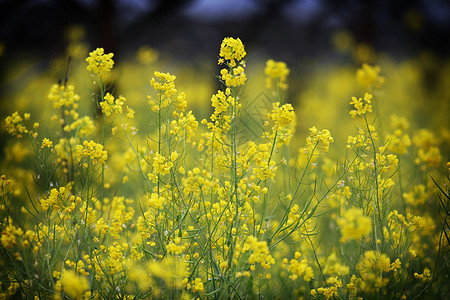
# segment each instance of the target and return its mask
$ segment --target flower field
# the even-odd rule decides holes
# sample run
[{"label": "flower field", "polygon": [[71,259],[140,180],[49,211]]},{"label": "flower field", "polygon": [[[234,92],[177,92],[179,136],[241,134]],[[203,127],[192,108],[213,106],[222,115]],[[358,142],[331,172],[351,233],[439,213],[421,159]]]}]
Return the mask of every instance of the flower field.
[{"label": "flower field", "polygon": [[316,70],[308,82],[298,83],[286,63],[269,59],[260,64],[247,59],[245,41],[227,36],[218,47],[218,71],[213,75],[172,67],[157,69],[158,54],[150,48],[140,48],[135,59],[123,59],[98,47],[88,53],[85,45],[75,42],[66,49],[71,58],[56,58],[50,69],[2,104],[2,133],[4,153],[0,162],[1,177],[0,188],[0,299],[447,299],[450,292],[449,222],[450,218],[449,155],[450,129],[448,125],[450,63],[443,64],[440,78],[436,78],[432,96],[419,84],[421,71],[431,64],[430,59],[399,63],[384,57],[378,65],[361,62]]}]

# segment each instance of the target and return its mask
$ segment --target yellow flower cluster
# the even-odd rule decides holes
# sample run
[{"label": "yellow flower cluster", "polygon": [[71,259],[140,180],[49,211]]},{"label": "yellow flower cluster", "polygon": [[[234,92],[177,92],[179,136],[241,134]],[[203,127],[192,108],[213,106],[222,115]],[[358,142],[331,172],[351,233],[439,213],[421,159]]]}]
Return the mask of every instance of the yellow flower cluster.
[{"label": "yellow flower cluster", "polygon": [[108,247],[108,256],[106,260],[106,265],[109,269],[110,274],[116,274],[119,272],[123,271],[125,266],[124,253],[128,248],[128,244],[126,243],[119,244],[118,242],[113,242],[111,246]]},{"label": "yellow flower cluster", "polygon": [[178,120],[172,120],[171,125],[172,129],[171,129],[170,133],[174,135],[177,141],[182,138],[186,138],[186,142],[190,142],[192,137],[194,136],[195,132],[198,127],[198,123],[191,110],[185,116],[183,112],[177,114]]},{"label": "yellow flower cluster", "polygon": [[357,72],[356,76],[357,80],[360,84],[365,90],[370,90],[374,88],[379,88],[384,82],[384,77],[379,75],[380,71],[380,67],[378,66],[371,66],[365,63],[364,63],[361,68],[357,70]]},{"label": "yellow flower cluster", "polygon": [[221,77],[221,78],[227,87],[235,87],[240,86],[245,84],[247,78],[246,77],[245,71],[243,67],[242,66],[238,66],[238,67],[233,68],[232,67],[231,72],[225,68],[220,71]]},{"label": "yellow flower cluster", "polygon": [[365,93],[364,97],[364,101],[360,98],[352,97],[350,104],[353,105],[355,109],[350,111],[350,114],[353,118],[357,116],[361,116],[367,113],[368,112],[372,112],[372,107],[371,103],[372,95],[368,93]]},{"label": "yellow flower cluster", "polygon": [[406,234],[408,234],[424,229],[425,225],[430,226],[434,225],[433,222],[419,216],[413,216],[412,214],[408,213],[406,217],[398,212],[397,210],[392,210],[387,217],[388,221],[388,227],[384,231],[385,237],[390,239],[394,245],[398,245],[403,242],[407,238]]},{"label": "yellow flower cluster", "polygon": [[14,246],[18,245],[18,239],[22,237],[24,234],[23,230],[20,227],[18,228],[13,225],[12,226],[12,221],[10,218],[8,224],[5,228],[1,233],[1,239],[0,237],[1,244],[4,248],[9,249],[13,248]]},{"label": "yellow flower cluster", "polygon": [[296,123],[296,116],[292,105],[288,103],[281,106],[279,102],[273,103],[272,111],[266,115],[269,121],[265,122],[264,126],[270,126],[272,123],[272,132],[264,132],[264,137],[272,140],[276,137],[275,142],[278,150],[283,144],[289,145],[290,141],[294,135]]},{"label": "yellow flower cluster", "polygon": [[177,158],[178,154],[179,153],[173,152],[171,156],[172,160],[168,160],[163,156],[156,152],[153,158],[153,165],[152,163],[153,169],[153,173],[155,174],[159,174],[164,175],[169,173],[173,165],[173,161]]},{"label": "yellow flower cluster", "polygon": [[164,107],[167,107],[171,102],[170,97],[176,94],[177,90],[175,88],[175,82],[176,76],[172,75],[168,73],[163,73],[155,70],[154,75],[156,79],[153,77],[150,82],[151,86],[155,89],[161,97],[165,98],[164,102],[160,103],[157,109],[158,110]]},{"label": "yellow flower cluster", "polygon": [[60,205],[62,201],[61,198],[64,197],[65,191],[65,187],[60,187],[59,189],[55,188],[51,189],[47,199],[43,198],[40,199],[40,203],[41,207],[44,212],[46,211],[50,208],[57,210],[60,208]]},{"label": "yellow flower cluster", "polygon": [[[74,87],[70,85],[66,87],[63,85],[58,85],[54,84],[49,93],[48,97],[53,103],[53,108],[62,108],[63,115],[59,118],[58,116],[54,115],[51,120],[58,120],[63,128],[65,132],[69,132],[78,129],[78,136],[81,137],[89,135],[94,130],[94,124],[91,118],[87,116],[82,117],[84,118],[79,118],[79,113],[77,112],[78,106],[78,102],[80,98],[75,92]],[[66,116],[71,116],[74,121],[70,124],[66,123]]]},{"label": "yellow flower cluster", "polygon": [[107,159],[108,159],[108,155],[106,150],[103,150],[103,145],[97,143],[92,140],[90,141],[84,141],[82,145],[77,145],[76,150],[76,156],[77,160],[81,161],[82,157],[90,158],[95,166],[97,164],[99,163],[104,164]]},{"label": "yellow flower cluster", "polygon": [[209,122],[205,119],[200,123],[207,124],[208,128],[215,132],[222,133],[228,132],[231,127],[230,123],[231,123],[230,109],[234,106],[237,105],[236,109],[240,109],[241,105],[237,103],[235,98],[231,96],[231,91],[228,87],[225,91],[225,93],[219,90],[216,94],[211,97],[211,101],[214,111],[210,117],[211,122]]},{"label": "yellow flower cluster", "polygon": [[192,290],[194,293],[199,292],[203,292],[204,290],[204,285],[201,278],[194,278],[196,279],[191,281],[193,282],[186,284],[187,289],[192,289]]},{"label": "yellow flower cluster", "polygon": [[231,67],[235,67],[236,65],[236,61],[240,61],[241,59],[245,57],[246,53],[244,46],[242,42],[239,38],[235,39],[235,38],[228,37],[223,39],[220,50],[219,55],[222,59],[219,59],[219,63],[223,63],[225,59],[230,66]]},{"label": "yellow flower cluster", "polygon": [[303,276],[303,280],[307,282],[308,282],[314,279],[314,273],[312,269],[308,264],[308,260],[304,258],[300,260],[302,256],[300,252],[296,251],[295,250],[294,256],[295,257],[288,262],[288,259],[286,258],[283,259],[283,264],[287,266],[287,269],[290,274],[289,277],[291,280],[295,280],[299,277]]},{"label": "yellow flower cluster", "polygon": [[338,224],[341,228],[341,237],[340,242],[345,243],[351,240],[358,240],[371,233],[372,229],[372,224],[370,216],[365,216],[360,208],[355,208],[350,209],[345,212],[342,218],[338,219]]},{"label": "yellow flower cluster", "polygon": [[393,134],[389,134],[387,137],[388,145],[388,149],[392,152],[401,155],[407,153],[407,147],[411,146],[412,143],[410,137],[407,133],[404,133],[405,130],[409,128],[409,123],[406,118],[400,117],[394,114],[391,117],[391,129],[393,130]]},{"label": "yellow flower cluster", "polygon": [[306,140],[307,146],[308,148],[312,150],[317,148],[319,149],[324,153],[328,152],[329,150],[330,144],[334,142],[334,140],[330,132],[326,129],[321,130],[323,131],[318,131],[318,130],[314,125],[311,129],[309,127],[310,133]]},{"label": "yellow flower cluster", "polygon": [[[255,266],[258,262],[264,269],[270,269],[271,265],[275,264],[275,260],[270,253],[266,241],[258,241],[257,237],[252,236],[248,236],[244,244],[242,249],[242,253],[247,251],[251,251],[247,261],[250,265]],[[236,251],[235,256],[239,255],[240,251]],[[251,267],[252,271],[254,268]]]},{"label": "yellow flower cluster", "polygon": [[[122,96],[118,96],[120,97],[116,99],[109,93],[107,93],[104,98],[105,101],[100,102],[100,104],[102,111],[106,116],[110,116],[111,112],[114,112],[118,114],[121,114],[123,109],[122,108],[126,100],[126,98]],[[132,116],[134,113],[133,111]]]},{"label": "yellow flower cluster", "polygon": [[108,74],[113,67],[114,63],[112,59],[114,53],[104,54],[104,48],[97,48],[97,49],[89,53],[89,57],[85,59],[88,64],[87,70],[92,72],[96,75],[102,80],[105,79]]},{"label": "yellow flower cluster", "polygon": [[329,287],[320,287],[316,289],[311,289],[311,294],[314,298],[318,295],[324,295],[327,300],[333,298],[335,298],[335,296],[339,296],[338,289],[342,287],[343,287],[342,281],[336,276],[337,277],[331,277],[327,278],[326,282],[328,286]]},{"label": "yellow flower cluster", "polygon": [[5,118],[5,127],[8,133],[14,136],[17,136],[17,138],[21,138],[23,133],[28,133],[28,130],[23,124],[24,119],[29,121],[30,117],[30,114],[26,113],[23,118],[20,115],[17,111],[12,114],[12,115]]},{"label": "yellow flower cluster", "polygon": [[73,299],[83,299],[85,293],[90,287],[87,277],[79,276],[74,270],[65,270],[62,274],[61,279],[61,283],[64,289],[64,293],[71,297]]},{"label": "yellow flower cluster", "polygon": [[293,108],[291,104],[285,104],[280,107],[280,103],[276,101],[273,105],[272,111],[267,115],[268,119],[273,121],[274,123],[273,128],[272,126],[273,131],[277,131],[285,128],[289,125],[295,122],[295,113]]},{"label": "yellow flower cluster", "polygon": [[49,148],[53,148],[53,142],[48,139],[49,138],[44,138],[42,142],[41,148],[45,148],[45,147]]},{"label": "yellow flower cluster", "polygon": [[437,168],[440,164],[442,160],[442,156],[439,147],[437,147],[439,141],[432,132],[426,129],[422,129],[414,134],[413,139],[413,144],[418,148],[417,155],[415,159],[415,164],[422,165],[422,169],[425,169],[427,167],[432,167]]},{"label": "yellow flower cluster", "polygon": [[336,251],[333,251],[326,259],[325,264],[324,262],[323,272],[324,274],[333,275],[345,276],[349,274],[350,272],[350,268],[346,265],[341,262],[340,258],[336,255]]},{"label": "yellow flower cluster", "polygon": [[275,81],[275,87],[284,90],[288,89],[288,85],[286,82],[288,74],[289,76],[290,71],[285,62],[277,62],[271,59],[266,62],[265,72],[266,78],[266,87],[271,90],[274,86]]},{"label": "yellow flower cluster", "polygon": [[376,288],[378,289],[386,286],[389,281],[389,279],[383,274],[391,271],[391,265],[389,257],[386,254],[377,252],[372,250],[367,250],[364,254],[358,263],[356,267],[359,272],[362,279],[361,284],[361,288],[365,291],[369,292],[373,292]]},{"label": "yellow flower cluster", "polygon": [[248,146],[249,148],[247,155],[253,157],[253,160],[258,167],[255,171],[256,177],[261,180],[274,179],[277,169],[276,163],[271,157],[271,147],[272,147],[271,143],[265,143],[257,145],[252,141],[250,141]]},{"label": "yellow flower cluster", "polygon": [[201,194],[207,192],[202,190],[202,188],[205,184],[206,186],[210,185],[210,181],[208,179],[208,175],[205,169],[202,173],[201,170],[197,167],[196,167],[187,172],[187,177],[182,179],[182,183],[184,187],[183,192],[187,196],[196,199],[201,196]]},{"label": "yellow flower cluster", "polygon": [[[396,155],[392,154],[384,154],[386,149],[386,147],[383,146],[379,147],[379,151],[376,155],[377,165],[378,171],[380,175],[386,172],[391,171],[395,171],[398,166],[399,161]],[[374,168],[374,167],[373,159],[370,164],[371,167]]]},{"label": "yellow flower cluster", "polygon": [[182,243],[181,242],[181,238],[179,237],[175,237],[173,240],[166,245],[167,252],[176,255],[180,255],[187,247],[189,245]]},{"label": "yellow flower cluster", "polygon": [[425,268],[422,274],[420,274],[416,272],[414,273],[414,277],[417,279],[428,280],[426,279],[430,280],[431,278],[431,272],[429,268]]},{"label": "yellow flower cluster", "polygon": [[156,193],[152,193],[150,197],[148,197],[148,199],[147,203],[150,208],[157,209],[162,209],[164,206],[164,202],[165,204],[166,200],[165,198],[160,196]]},{"label": "yellow flower cluster", "polygon": [[[219,64],[225,63],[229,69],[225,68],[220,71],[221,78],[227,87],[237,87],[245,84],[247,78],[244,71],[245,62],[241,60],[245,57],[246,53],[242,42],[239,38],[235,39],[230,37],[231,38],[225,38],[222,43],[219,54]],[[238,61],[242,66],[236,66]]]},{"label": "yellow flower cluster", "polygon": [[[75,89],[73,85],[66,86],[62,85],[54,84],[51,88],[48,97],[53,103],[53,108],[59,108],[63,107],[66,109],[72,108],[70,109],[75,110],[78,108],[78,103],[80,96],[75,93]],[[70,114],[75,114],[71,110]]]}]

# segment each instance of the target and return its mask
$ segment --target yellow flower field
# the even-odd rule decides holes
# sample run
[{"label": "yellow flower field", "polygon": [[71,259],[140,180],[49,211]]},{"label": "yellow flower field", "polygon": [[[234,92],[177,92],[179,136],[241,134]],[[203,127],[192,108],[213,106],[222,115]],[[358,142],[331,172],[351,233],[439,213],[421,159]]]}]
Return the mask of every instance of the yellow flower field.
[{"label": "yellow flower field", "polygon": [[[127,60],[98,47],[89,53],[81,45],[66,49],[71,59],[59,58],[54,61],[54,68],[37,78],[1,108],[6,116],[3,123],[4,153],[1,161],[0,204],[0,267],[1,299],[446,299],[450,294],[449,234],[450,184],[448,101],[432,102],[437,98],[448,99],[448,77],[443,77],[426,103],[415,98],[426,94],[418,85],[420,61],[399,63],[384,57],[379,65],[365,63],[319,69],[298,94],[288,92],[297,83],[286,63],[269,59],[263,63],[247,61],[246,43],[238,38],[226,37],[218,49],[218,77],[184,70],[187,78],[156,68],[158,56],[151,48],[140,48],[136,60]],[[222,88],[214,90],[212,80],[218,80]],[[443,70],[450,70],[448,61]]]}]

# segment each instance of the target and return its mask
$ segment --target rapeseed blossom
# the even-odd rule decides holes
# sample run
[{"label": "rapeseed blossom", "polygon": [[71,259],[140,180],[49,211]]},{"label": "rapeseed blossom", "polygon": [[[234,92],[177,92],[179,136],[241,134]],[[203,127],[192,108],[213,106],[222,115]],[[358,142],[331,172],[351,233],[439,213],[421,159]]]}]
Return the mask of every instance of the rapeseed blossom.
[{"label": "rapeseed blossom", "polygon": [[314,125],[311,129],[309,127],[310,133],[306,140],[307,147],[312,150],[316,148],[320,149],[323,153],[325,153],[329,151],[330,144],[334,142],[334,140],[329,130],[328,129],[324,129],[320,132]]},{"label": "rapeseed blossom", "polygon": [[290,71],[285,62],[277,62],[271,59],[266,62],[265,72],[266,78],[266,86],[269,90],[274,87],[274,81],[275,83],[275,87],[284,90],[288,89],[287,78],[288,74],[289,76]]},{"label": "rapeseed blossom", "polygon": [[82,145],[77,145],[76,150],[76,157],[79,161],[84,157],[91,159],[93,163],[93,165],[95,165],[99,163],[104,164],[108,158],[107,150],[103,150],[103,145],[97,143],[92,140],[90,141],[84,141]]},{"label": "rapeseed blossom", "polygon": [[356,77],[358,82],[364,89],[369,90],[381,87],[384,82],[384,77],[379,75],[380,71],[380,67],[378,66],[371,66],[365,63],[364,63],[361,68],[357,70],[357,72]]},{"label": "rapeseed blossom", "polygon": [[246,52],[244,48],[244,46],[242,42],[238,37],[237,39],[230,37],[223,39],[220,49],[219,56],[222,59],[219,59],[219,63],[224,63],[225,59],[229,65],[233,68],[236,67],[236,62],[241,60],[246,56]]},{"label": "rapeseed blossom", "polygon": [[354,106],[355,109],[350,111],[350,114],[353,118],[357,116],[362,116],[366,114],[368,112],[372,112],[372,105],[371,103],[372,95],[368,93],[365,93],[364,97],[364,101],[360,98],[352,97],[351,100],[350,104]]},{"label": "rapeseed blossom", "polygon": [[[17,138],[21,138],[23,133],[28,133],[28,129],[23,125],[24,118],[27,120],[27,118],[25,115],[23,119],[17,111],[12,114],[12,115],[5,118],[5,127],[8,133],[14,136],[17,136]],[[29,120],[29,115],[28,118]]]},{"label": "rapeseed blossom", "polygon": [[371,233],[372,229],[372,223],[370,217],[364,215],[362,210],[358,208],[351,208],[344,213],[343,217],[338,220],[338,224],[341,228],[341,237],[340,242],[345,243],[351,240],[358,240]]},{"label": "rapeseed blossom", "polygon": [[[0,298],[64,298],[79,299],[246,298],[250,297],[340,299],[373,298],[404,299],[424,296],[439,298],[448,293],[435,265],[445,265],[445,250],[449,241],[445,238],[445,182],[449,164],[442,164],[450,132],[444,128],[437,134],[427,129],[415,130],[413,121],[399,116],[391,116],[391,125],[387,127],[372,99],[383,81],[378,67],[363,66],[357,78],[367,92],[363,98],[352,98],[352,117],[358,116],[343,152],[322,158],[336,138],[327,129],[303,128],[310,121],[301,119],[297,129],[307,132],[306,144],[295,138],[296,120],[295,103],[285,103],[282,95],[290,71],[284,63],[268,60],[265,71],[272,92],[255,139],[241,140],[247,110],[246,101],[253,92],[251,88],[243,89],[247,81],[244,44],[238,39],[225,38],[220,49],[218,78],[223,87],[211,96],[213,113],[201,129],[193,112],[188,110],[190,97],[201,98],[196,85],[192,95],[177,90],[174,75],[155,71],[150,81],[153,93],[149,98],[148,117],[138,103],[132,108],[126,105],[139,98],[136,89],[129,98],[113,95],[112,87],[103,81],[111,70],[113,61],[91,69],[99,85],[99,90],[91,95],[97,106],[89,115],[103,114],[101,119],[86,116],[83,103],[72,85],[53,85],[47,103],[56,109],[54,121],[42,126],[30,120],[32,115],[16,112],[6,118],[6,130],[14,135],[26,135],[26,139],[6,142],[4,173],[0,181],[0,237],[1,267],[6,272],[0,285]],[[88,61],[96,63],[94,57],[113,58],[100,52],[92,54]],[[148,53],[139,59],[148,66],[154,55]],[[332,87],[346,82],[340,77],[327,83]],[[45,138],[37,139],[38,130],[43,131]],[[120,91],[126,91],[120,81]]]},{"label": "rapeseed blossom", "polygon": [[86,277],[80,276],[75,272],[71,270],[65,270],[62,274],[61,279],[61,283],[63,287],[64,293],[74,299],[83,299],[85,293],[89,288],[89,283]]},{"label": "rapeseed blossom", "polygon": [[97,49],[89,53],[89,57],[85,59],[88,64],[87,70],[98,76],[102,80],[104,80],[111,70],[113,68],[114,62],[111,58],[115,55],[112,53],[105,54],[103,48],[97,48]]}]

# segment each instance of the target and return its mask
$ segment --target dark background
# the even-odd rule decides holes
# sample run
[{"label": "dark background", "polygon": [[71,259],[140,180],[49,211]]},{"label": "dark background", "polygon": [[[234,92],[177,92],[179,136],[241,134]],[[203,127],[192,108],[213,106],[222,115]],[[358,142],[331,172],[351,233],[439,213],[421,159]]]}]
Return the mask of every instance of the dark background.
[{"label": "dark background", "polygon": [[45,57],[64,53],[65,46],[64,31],[69,25],[82,24],[87,30],[87,39],[92,48],[102,46],[107,52],[122,53],[135,50],[142,44],[147,44],[177,59],[194,59],[207,53],[216,53],[221,40],[226,36],[240,37],[245,43],[247,49],[254,51],[262,50],[270,56],[282,56],[289,64],[301,57],[328,56],[330,49],[330,34],[339,29],[348,30],[357,42],[372,45],[377,52],[384,51],[397,58],[413,55],[422,50],[430,50],[438,56],[446,56],[449,50],[450,22],[450,1],[440,0],[370,0],[363,1],[347,0],[342,1],[324,0],[180,0],[173,1],[151,0],[33,0],[26,1],[0,0],[0,42],[6,46],[1,60],[7,60],[20,52]]}]

